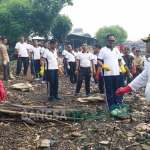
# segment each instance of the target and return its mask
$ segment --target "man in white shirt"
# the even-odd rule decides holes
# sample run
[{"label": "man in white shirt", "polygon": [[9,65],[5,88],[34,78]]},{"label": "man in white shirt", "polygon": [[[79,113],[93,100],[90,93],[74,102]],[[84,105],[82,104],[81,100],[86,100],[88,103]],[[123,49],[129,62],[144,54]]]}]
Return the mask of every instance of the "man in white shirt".
[{"label": "man in white shirt", "polygon": [[146,53],[147,54],[143,56],[143,62],[144,70],[146,68],[150,61],[150,54]]},{"label": "man in white shirt", "polygon": [[58,44],[57,40],[53,39],[50,42],[50,49],[45,51],[43,54],[42,59],[40,75],[43,75],[44,73],[44,67],[45,61],[47,65],[45,66],[46,72],[46,77],[48,93],[48,100],[54,101],[59,100],[61,99],[58,96],[58,59],[57,55],[55,51],[55,47],[56,48]]},{"label": "man in white shirt", "polygon": [[[48,45],[49,47],[48,42],[47,40],[44,41],[44,45],[41,49],[40,56],[40,65],[42,62],[42,57],[45,51],[49,50]],[[44,75],[42,77],[42,83],[45,83],[46,79],[46,75],[45,68],[44,66]],[[46,64],[45,65],[46,67]]]},{"label": "man in white shirt", "polygon": [[76,55],[79,53],[79,47],[75,47],[74,52]]},{"label": "man in white shirt", "polygon": [[132,50],[133,51],[129,54],[134,57],[136,56],[136,47],[134,47],[133,46]]},{"label": "man in white shirt", "polygon": [[38,46],[38,41],[37,40],[33,40],[33,45],[30,50],[30,57],[33,61],[33,65],[34,73],[35,80],[41,80],[39,79],[40,65],[40,57],[41,47]]},{"label": "man in white shirt", "polygon": [[83,43],[82,46],[83,51],[77,55],[76,60],[76,69],[75,73],[79,75],[78,76],[76,88],[75,95],[78,95],[80,91],[84,77],[85,79],[85,84],[86,96],[90,96],[90,86],[91,74],[91,70],[90,68],[92,64],[93,71],[94,75],[96,73],[95,70],[94,59],[92,54],[87,51],[88,48],[86,43]]},{"label": "man in white shirt", "polygon": [[107,45],[101,49],[99,54],[98,57],[98,65],[103,68],[103,73],[105,88],[106,98],[106,102],[109,110],[113,104],[117,104],[117,97],[115,93],[119,85],[119,82],[120,68],[124,74],[126,70],[122,64],[120,53],[120,52],[115,46],[114,48],[115,36],[112,34],[110,34],[106,36],[107,41]]},{"label": "man in white shirt", "polygon": [[64,73],[66,76],[67,78],[69,74],[69,70],[67,68],[66,59],[66,55],[68,51],[67,46],[66,44],[64,47],[64,50],[62,51],[62,55],[64,58],[63,59],[63,63]]},{"label": "man in white shirt", "polygon": [[18,58],[17,67],[16,74],[18,77],[21,71],[22,64],[23,62],[24,68],[24,72],[23,70],[24,75],[26,75],[28,67],[29,61],[29,53],[30,55],[28,44],[24,42],[24,37],[20,37],[20,42],[17,43],[15,47],[16,51],[18,54]]},{"label": "man in white shirt", "polygon": [[68,50],[68,51],[66,55],[66,60],[67,68],[69,69],[70,79],[70,80],[72,84],[76,84],[77,80],[77,75],[75,74],[76,66],[76,56],[77,54],[72,50],[72,46],[70,45],[67,46]]}]

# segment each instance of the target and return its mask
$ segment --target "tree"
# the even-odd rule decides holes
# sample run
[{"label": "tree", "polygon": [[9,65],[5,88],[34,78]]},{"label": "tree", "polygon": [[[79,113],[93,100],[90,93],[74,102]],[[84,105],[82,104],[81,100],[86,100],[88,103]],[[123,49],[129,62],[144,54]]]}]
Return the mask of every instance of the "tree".
[{"label": "tree", "polygon": [[85,33],[83,36],[91,38],[91,35],[89,33]]},{"label": "tree", "polygon": [[5,0],[1,2],[0,7],[0,35],[3,35],[7,36],[9,43],[13,43],[17,41],[18,40],[20,36],[24,36],[26,38],[28,37],[31,30],[30,28],[31,24],[29,18],[30,20],[31,12],[31,6],[28,0]]},{"label": "tree", "polygon": [[56,18],[60,11],[64,6],[64,4],[73,5],[72,0],[40,0],[30,0],[32,3],[32,15],[31,19],[32,23],[32,31],[34,35],[45,36],[43,37],[48,38],[48,36],[50,33],[50,31],[54,23],[55,18]]},{"label": "tree", "polygon": [[40,36],[44,36],[47,39],[54,21],[55,17],[56,18],[60,11],[64,6],[64,4],[73,5],[72,0],[22,0],[0,0],[0,35],[4,35],[8,37],[8,41],[12,42],[10,43],[14,43],[19,40],[17,39],[21,36],[25,36],[23,37],[28,38],[31,33],[34,37],[36,35]]},{"label": "tree", "polygon": [[55,37],[59,41],[64,43],[67,38],[68,33],[71,31],[73,25],[69,17],[64,15],[58,15],[54,22],[51,32],[54,38]]},{"label": "tree", "polygon": [[113,25],[115,26],[105,26],[99,29],[96,33],[96,38],[99,44],[104,45],[102,46],[106,45],[106,36],[109,34],[114,34],[115,36],[115,44],[121,44],[126,40],[128,35],[127,34],[127,33],[123,28],[118,25]]}]

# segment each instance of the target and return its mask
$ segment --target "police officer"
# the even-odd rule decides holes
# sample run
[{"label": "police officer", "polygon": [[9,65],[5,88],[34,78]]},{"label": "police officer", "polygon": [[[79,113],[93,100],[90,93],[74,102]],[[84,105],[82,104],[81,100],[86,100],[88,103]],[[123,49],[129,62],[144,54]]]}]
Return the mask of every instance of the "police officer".
[{"label": "police officer", "polygon": [[58,44],[57,40],[53,39],[50,42],[50,49],[45,51],[43,54],[42,59],[40,75],[43,75],[44,73],[44,64],[46,60],[46,67],[45,65],[46,73],[46,77],[48,93],[48,100],[54,101],[59,100],[60,100],[62,99],[58,97],[58,59],[57,54],[55,50],[55,48],[56,48]]},{"label": "police officer", "polygon": [[75,73],[79,75],[78,76],[76,88],[75,95],[78,95],[80,91],[84,77],[85,79],[85,84],[86,96],[90,96],[90,86],[91,74],[91,70],[90,68],[92,63],[93,71],[94,75],[95,74],[95,70],[94,59],[92,53],[88,52],[87,49],[87,44],[85,43],[83,43],[82,46],[83,51],[77,55],[76,60],[76,69]]}]

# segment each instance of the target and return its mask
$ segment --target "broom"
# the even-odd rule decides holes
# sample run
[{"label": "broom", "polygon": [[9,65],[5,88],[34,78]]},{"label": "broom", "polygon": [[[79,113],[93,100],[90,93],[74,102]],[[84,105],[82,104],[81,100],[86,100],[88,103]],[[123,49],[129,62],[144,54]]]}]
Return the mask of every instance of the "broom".
[{"label": "broom", "polygon": [[30,67],[30,65],[28,65],[28,68],[27,73],[25,79],[25,80],[29,82],[32,81],[32,77]]}]

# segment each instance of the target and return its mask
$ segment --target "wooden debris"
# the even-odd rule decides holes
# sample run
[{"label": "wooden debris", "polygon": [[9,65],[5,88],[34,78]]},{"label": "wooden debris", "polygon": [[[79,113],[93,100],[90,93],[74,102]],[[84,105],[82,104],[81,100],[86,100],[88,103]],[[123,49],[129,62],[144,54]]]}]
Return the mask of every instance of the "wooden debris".
[{"label": "wooden debris", "polygon": [[31,84],[27,83],[17,83],[19,84],[14,84],[10,86],[12,89],[18,89],[22,91],[34,91],[34,90]]},{"label": "wooden debris", "polygon": [[109,141],[100,141],[99,143],[103,145],[108,145],[109,143]]},{"label": "wooden debris", "polygon": [[42,148],[46,148],[50,147],[50,140],[46,139],[41,139],[43,140],[38,140],[37,143],[37,148],[40,148],[38,147]]},{"label": "wooden debris", "polygon": [[72,136],[77,137],[81,137],[83,135],[79,132],[72,132]]}]

